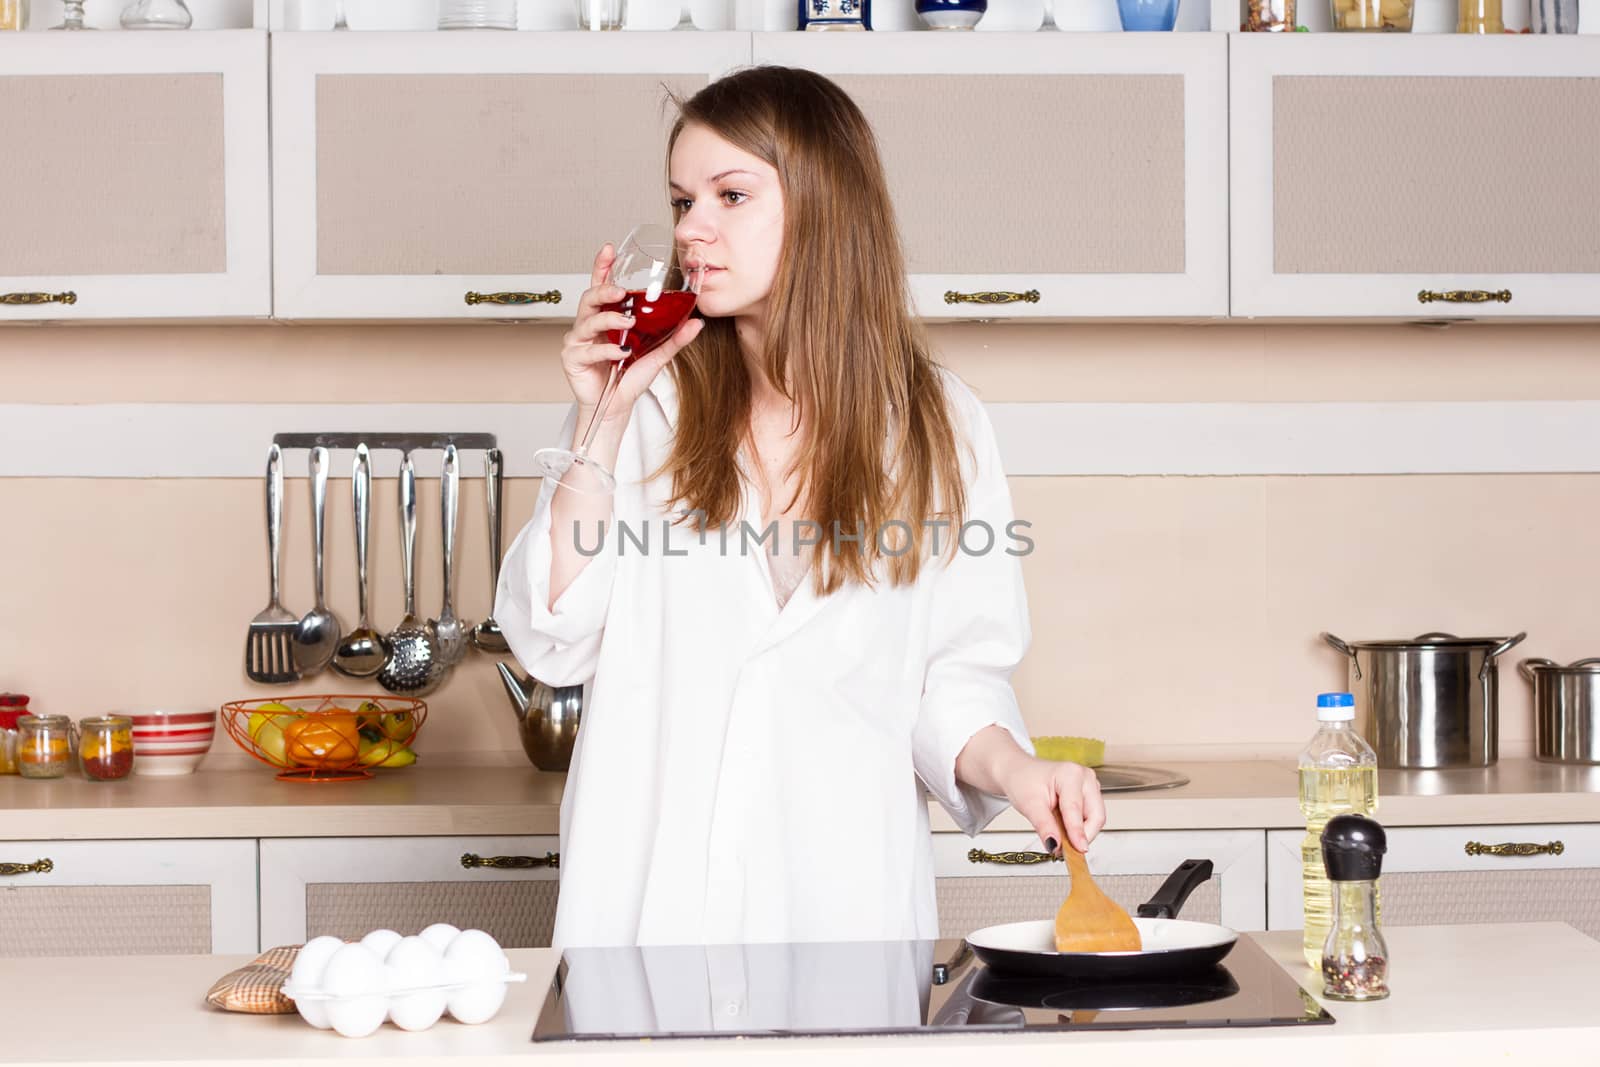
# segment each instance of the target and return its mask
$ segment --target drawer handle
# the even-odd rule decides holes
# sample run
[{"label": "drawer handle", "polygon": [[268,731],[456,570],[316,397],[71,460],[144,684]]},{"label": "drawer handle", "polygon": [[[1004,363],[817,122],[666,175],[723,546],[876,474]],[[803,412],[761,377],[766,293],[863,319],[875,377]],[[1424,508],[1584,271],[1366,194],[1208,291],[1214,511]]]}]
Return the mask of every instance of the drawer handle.
[{"label": "drawer handle", "polygon": [[1558,840],[1546,844],[1524,843],[1506,843],[1487,845],[1476,842],[1468,842],[1465,847],[1465,851],[1468,856],[1490,855],[1499,856],[1530,856],[1546,854],[1558,857],[1564,853],[1564,843]]},{"label": "drawer handle", "polygon": [[9,305],[33,305],[53,303],[60,303],[66,305],[74,305],[77,301],[77,295],[73,290],[54,294],[42,292],[17,292],[0,294],[0,304]]},{"label": "drawer handle", "polygon": [[30,864],[6,863],[0,863],[0,876],[15,876],[33,873],[45,874],[53,871],[53,861],[47,857]]},{"label": "drawer handle", "polygon": [[1036,288],[1023,292],[987,291],[968,293],[947,290],[944,294],[944,302],[948,304],[966,303],[985,304],[1005,304],[1021,302],[1036,303],[1040,302],[1041,294]]},{"label": "drawer handle", "polygon": [[461,867],[468,869],[482,868],[503,869],[518,869],[559,868],[559,853],[547,853],[543,857],[525,856],[497,856],[483,857],[470,853],[463,854],[460,859]]},{"label": "drawer handle", "polygon": [[979,864],[989,863],[1007,865],[1031,865],[1052,862],[1060,862],[1062,857],[1054,854],[1038,851],[1013,851],[994,853],[975,848],[968,852],[967,857],[970,863]]},{"label": "drawer handle", "polygon": [[542,293],[526,292],[513,292],[479,293],[471,290],[465,294],[465,304],[470,305],[486,304],[509,305],[523,305],[541,303],[559,304],[563,296],[559,290],[551,290]]},{"label": "drawer handle", "polygon": [[1483,303],[1492,302],[1510,303],[1513,295],[1508,288],[1496,291],[1480,290],[1452,290],[1441,292],[1424,289],[1419,292],[1417,297],[1420,303],[1427,304],[1433,302],[1466,303]]}]

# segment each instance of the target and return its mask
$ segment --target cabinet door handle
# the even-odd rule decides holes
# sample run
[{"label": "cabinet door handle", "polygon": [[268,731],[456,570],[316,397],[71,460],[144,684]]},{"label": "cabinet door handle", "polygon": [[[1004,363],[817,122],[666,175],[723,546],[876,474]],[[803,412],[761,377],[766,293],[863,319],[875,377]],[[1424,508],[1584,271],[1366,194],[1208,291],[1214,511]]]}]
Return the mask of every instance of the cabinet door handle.
[{"label": "cabinet door handle", "polygon": [[66,305],[74,305],[77,301],[77,295],[73,290],[59,293],[27,292],[0,293],[0,304],[7,305],[35,305],[53,303],[60,303]]},{"label": "cabinet door handle", "polygon": [[29,864],[11,863],[0,863],[0,876],[15,876],[33,873],[45,874],[53,871],[53,861],[48,858],[43,858]]},{"label": "cabinet door handle", "polygon": [[1564,852],[1564,843],[1558,840],[1544,844],[1528,843],[1505,843],[1489,845],[1469,841],[1465,846],[1465,851],[1468,856],[1490,855],[1497,856],[1517,856],[1521,857],[1541,855],[1561,856]]},{"label": "cabinet door handle", "polygon": [[470,853],[463,854],[460,859],[461,867],[468,869],[482,868],[505,869],[520,869],[559,868],[559,853],[547,852],[543,857],[527,856],[497,856],[483,857]]},{"label": "cabinet door handle", "polygon": [[1419,292],[1417,298],[1423,304],[1434,302],[1465,303],[1483,303],[1492,302],[1510,303],[1513,295],[1508,288],[1496,291],[1480,290],[1450,290],[1441,292],[1425,289]]},{"label": "cabinet door handle", "polygon": [[1041,296],[1039,290],[1031,289],[1025,292],[985,291],[966,293],[948,290],[944,294],[944,302],[948,304],[968,303],[983,304],[1005,304],[1022,302],[1039,303]]},{"label": "cabinet door handle", "polygon": [[511,292],[481,293],[473,291],[466,292],[464,298],[467,305],[489,304],[506,305],[522,305],[542,303],[559,304],[563,296],[559,290],[550,290],[542,293],[528,292]]},{"label": "cabinet door handle", "polygon": [[1061,861],[1062,856],[1040,851],[1013,851],[994,853],[975,848],[968,851],[967,858],[972,864],[1030,865]]}]

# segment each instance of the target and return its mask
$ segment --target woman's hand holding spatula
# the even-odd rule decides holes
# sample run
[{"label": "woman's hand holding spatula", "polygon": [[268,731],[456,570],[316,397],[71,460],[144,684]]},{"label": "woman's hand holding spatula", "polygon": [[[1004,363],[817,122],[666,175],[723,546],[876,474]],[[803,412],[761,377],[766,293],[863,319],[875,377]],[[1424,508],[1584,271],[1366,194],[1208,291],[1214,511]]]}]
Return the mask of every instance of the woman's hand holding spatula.
[{"label": "woman's hand holding spatula", "polygon": [[1083,853],[1074,848],[1062,830],[1062,853],[1070,872],[1070,891],[1055,917],[1055,947],[1058,952],[1094,952],[1139,951],[1142,946],[1141,935],[1127,911],[1110,899],[1093,880]]}]

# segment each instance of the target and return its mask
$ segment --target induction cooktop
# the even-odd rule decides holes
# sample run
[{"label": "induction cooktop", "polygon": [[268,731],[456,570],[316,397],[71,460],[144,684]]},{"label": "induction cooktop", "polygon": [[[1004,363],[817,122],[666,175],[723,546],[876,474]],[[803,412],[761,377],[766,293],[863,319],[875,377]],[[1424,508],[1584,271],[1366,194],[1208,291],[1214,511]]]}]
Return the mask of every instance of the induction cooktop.
[{"label": "induction cooktop", "polygon": [[1018,1032],[1321,1025],[1335,1020],[1251,939],[1243,936],[1221,965],[1155,982],[1133,984],[1020,981],[998,977],[970,955],[963,940],[565,949],[533,1035],[534,1042],[639,1039],[1014,1031]]}]

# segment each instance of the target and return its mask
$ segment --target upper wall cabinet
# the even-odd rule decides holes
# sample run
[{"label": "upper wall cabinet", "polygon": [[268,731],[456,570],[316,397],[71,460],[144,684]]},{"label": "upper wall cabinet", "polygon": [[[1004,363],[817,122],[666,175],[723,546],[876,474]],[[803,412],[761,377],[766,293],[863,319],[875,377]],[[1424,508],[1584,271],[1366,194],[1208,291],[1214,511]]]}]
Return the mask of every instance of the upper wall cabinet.
[{"label": "upper wall cabinet", "polygon": [[670,222],[664,145],[673,115],[666,93],[691,94],[721,73],[748,60],[749,36],[736,33],[300,33],[274,36],[273,83],[275,315],[289,319],[358,319],[572,318],[598,249],[643,222]]},{"label": "upper wall cabinet", "polygon": [[238,29],[171,34],[81,33],[0,34],[0,152],[4,152],[5,195],[0,197],[0,321],[252,318],[271,314],[267,110],[267,33]]},{"label": "upper wall cabinet", "polygon": [[806,67],[835,79],[860,104],[876,131],[908,260],[915,309],[923,318],[1124,318],[1219,317],[1227,315],[1227,36],[1222,34],[940,33],[826,34],[755,34],[754,61]]},{"label": "upper wall cabinet", "polygon": [[1600,315],[1600,137],[1600,39],[1593,36],[1295,35],[1240,34],[1231,39],[1232,314],[1241,317],[1523,318]]}]

